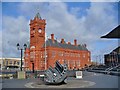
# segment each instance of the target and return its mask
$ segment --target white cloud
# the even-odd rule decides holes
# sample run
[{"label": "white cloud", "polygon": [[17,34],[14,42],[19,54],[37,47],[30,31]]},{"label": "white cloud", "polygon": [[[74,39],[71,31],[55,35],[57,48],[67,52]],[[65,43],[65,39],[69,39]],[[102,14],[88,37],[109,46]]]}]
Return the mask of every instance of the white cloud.
[{"label": "white cloud", "polygon": [[[72,14],[77,17],[81,17],[80,16],[82,9],[83,8],[77,7],[71,7],[70,12]],[[85,11],[85,10],[84,9],[84,11]]]},{"label": "white cloud", "polygon": [[91,3],[91,8],[87,10],[88,14],[85,19],[85,22],[84,23],[87,30],[89,29],[89,33],[90,35],[94,35],[94,38],[99,39],[100,35],[101,35],[110,30],[117,25],[117,21],[115,21],[115,17],[117,17],[117,14],[116,16],[111,14],[112,13],[116,13],[112,8],[111,4],[107,3]]},{"label": "white cloud", "polygon": [[7,16],[3,16],[3,31],[2,36],[3,40],[2,38],[3,46],[3,56],[12,57],[17,57],[19,52],[18,50],[17,52],[17,49],[16,44],[19,43],[22,45],[27,42],[27,41],[29,37],[29,32],[28,21],[22,16],[20,16],[16,18]]},{"label": "white cloud", "polygon": [[[28,21],[24,18],[27,17],[28,15],[30,19],[34,19],[33,18],[38,11],[37,9],[39,6],[39,11],[41,15],[42,18],[46,19],[47,25],[46,24],[46,29],[47,35],[51,36],[49,35],[52,33],[54,33],[58,40],[62,38],[65,38],[65,41],[69,41],[73,42],[74,39],[78,39],[78,43],[87,43],[89,50],[93,51],[92,52],[92,54],[95,54],[101,49],[97,50],[96,51],[94,47],[98,48],[100,46],[96,46],[96,42],[99,42],[99,40],[102,44],[102,39],[100,39],[101,36],[107,32],[111,30],[117,25],[117,21],[115,21],[115,13],[116,13],[113,8],[111,3],[91,3],[91,4],[90,8],[85,11],[87,11],[87,15],[80,18],[77,18],[76,15],[79,11],[80,13],[80,7],[75,8],[71,8],[72,14],[68,11],[66,4],[61,2],[57,3],[53,2],[54,3],[21,3],[19,6],[20,11],[25,17],[20,16],[18,18],[8,17],[5,16],[3,20],[5,23],[4,22],[5,30],[5,34],[7,31],[8,37],[6,34],[5,36],[6,40],[6,44],[7,44],[7,40],[12,41],[11,44],[11,45],[14,49],[12,49],[16,52],[15,50],[16,50],[15,46],[16,42],[24,42],[24,37],[26,41],[29,37],[28,28],[29,28]],[[108,47],[111,43],[107,41],[106,41],[107,43],[105,43],[105,47]],[[116,43],[110,48],[115,47]],[[17,39],[13,37],[17,37],[18,35],[19,39]],[[11,47],[9,46],[8,45],[6,50]],[[11,39],[7,39],[10,37],[11,37]],[[16,35],[17,33],[17,36],[13,36]],[[110,44],[107,44],[108,42]],[[19,31],[19,35],[18,33]],[[111,14],[112,13],[114,14]],[[105,54],[105,51],[104,52]]]}]

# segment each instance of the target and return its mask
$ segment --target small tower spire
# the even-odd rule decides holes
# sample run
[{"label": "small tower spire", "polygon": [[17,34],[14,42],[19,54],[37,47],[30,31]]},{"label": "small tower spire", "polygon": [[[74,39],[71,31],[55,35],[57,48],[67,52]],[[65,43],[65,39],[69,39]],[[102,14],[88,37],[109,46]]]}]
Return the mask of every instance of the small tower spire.
[{"label": "small tower spire", "polygon": [[35,18],[42,19],[39,12],[40,10],[39,9],[39,5],[36,9],[37,13],[35,16]]},{"label": "small tower spire", "polygon": [[39,13],[40,12],[38,12],[35,17],[36,18],[42,19]]}]

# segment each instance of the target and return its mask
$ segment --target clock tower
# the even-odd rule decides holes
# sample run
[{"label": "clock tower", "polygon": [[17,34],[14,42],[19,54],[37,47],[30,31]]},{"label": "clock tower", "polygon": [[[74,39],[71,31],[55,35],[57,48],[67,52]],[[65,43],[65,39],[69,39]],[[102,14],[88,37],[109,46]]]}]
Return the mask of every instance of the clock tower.
[{"label": "clock tower", "polygon": [[38,12],[32,21],[31,19],[30,22],[30,56],[31,68],[34,68],[36,70],[40,69],[40,51],[43,46],[45,42],[45,28],[46,22],[44,18],[43,20]]}]

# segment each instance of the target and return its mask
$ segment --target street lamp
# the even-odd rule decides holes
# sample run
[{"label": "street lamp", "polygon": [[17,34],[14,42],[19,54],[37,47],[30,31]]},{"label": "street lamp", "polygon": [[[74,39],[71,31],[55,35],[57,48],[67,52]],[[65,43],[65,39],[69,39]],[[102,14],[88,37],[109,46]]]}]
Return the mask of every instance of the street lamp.
[{"label": "street lamp", "polygon": [[24,48],[21,48],[18,42],[17,45],[17,49],[20,50],[21,50],[21,68],[20,66],[22,72],[22,51],[26,49],[27,47],[26,43],[25,45],[24,43]]}]

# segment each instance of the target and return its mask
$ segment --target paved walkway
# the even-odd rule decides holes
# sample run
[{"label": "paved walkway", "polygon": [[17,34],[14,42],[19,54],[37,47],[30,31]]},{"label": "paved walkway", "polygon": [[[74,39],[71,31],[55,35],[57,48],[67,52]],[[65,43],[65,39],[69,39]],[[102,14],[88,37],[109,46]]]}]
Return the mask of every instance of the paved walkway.
[{"label": "paved walkway", "polygon": [[86,74],[87,75],[83,77],[83,79],[78,80],[74,78],[69,78],[68,82],[67,84],[56,86],[58,85],[49,85],[39,84],[37,83],[41,81],[40,80],[39,78],[27,79],[21,79],[23,80],[15,79],[4,79],[2,82],[2,87],[5,88],[68,88],[66,87],[73,88],[118,88],[118,80],[120,80],[120,77],[116,76],[107,75],[103,74],[97,74],[90,72],[92,73]]}]

